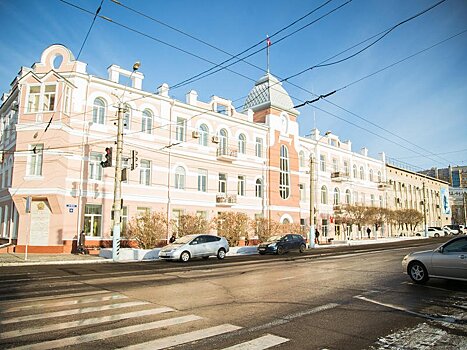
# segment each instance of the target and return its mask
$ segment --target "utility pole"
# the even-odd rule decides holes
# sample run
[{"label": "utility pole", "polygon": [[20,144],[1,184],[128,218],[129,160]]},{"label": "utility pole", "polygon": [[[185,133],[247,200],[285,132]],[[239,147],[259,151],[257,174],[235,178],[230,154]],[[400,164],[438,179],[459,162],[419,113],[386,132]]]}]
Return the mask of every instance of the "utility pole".
[{"label": "utility pole", "polygon": [[425,237],[428,237],[427,217],[426,216],[427,211],[426,210],[426,201],[425,186],[425,182],[423,182],[423,203],[424,221],[424,229]]},{"label": "utility pole", "polygon": [[121,186],[122,164],[123,136],[123,126],[124,106],[121,101],[118,106],[118,110],[117,117],[118,121],[117,124],[117,144],[115,168],[114,193],[113,214],[114,223],[113,230],[113,234],[112,257],[114,261],[119,261],[120,246],[121,224]]},{"label": "utility pole", "polygon": [[464,217],[463,224],[464,226],[467,225],[467,193],[465,192],[463,192],[463,205]]},{"label": "utility pole", "polygon": [[315,235],[314,214],[314,198],[313,194],[314,184],[314,169],[313,154],[310,153],[309,173],[310,179],[309,183],[310,181],[309,209],[310,224],[309,241],[309,245],[310,249],[315,247]]}]

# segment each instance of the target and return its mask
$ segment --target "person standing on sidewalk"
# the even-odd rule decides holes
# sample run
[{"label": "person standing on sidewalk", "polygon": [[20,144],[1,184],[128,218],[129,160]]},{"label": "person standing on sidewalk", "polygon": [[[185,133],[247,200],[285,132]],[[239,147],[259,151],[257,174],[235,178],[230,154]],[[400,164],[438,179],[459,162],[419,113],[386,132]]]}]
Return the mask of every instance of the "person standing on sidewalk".
[{"label": "person standing on sidewalk", "polygon": [[367,231],[368,239],[370,239],[371,234],[371,230],[368,226]]},{"label": "person standing on sidewalk", "polygon": [[317,228],[316,230],[315,228],[315,243],[318,244],[319,244],[319,239],[320,233]]}]

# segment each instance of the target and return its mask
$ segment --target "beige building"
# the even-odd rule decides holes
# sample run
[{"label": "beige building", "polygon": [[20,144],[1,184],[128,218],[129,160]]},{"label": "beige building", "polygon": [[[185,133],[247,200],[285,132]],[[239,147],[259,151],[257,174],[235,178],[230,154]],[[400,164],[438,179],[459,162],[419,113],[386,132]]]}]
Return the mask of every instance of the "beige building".
[{"label": "beige building", "polygon": [[386,164],[387,187],[384,193],[387,198],[388,209],[396,210],[397,209],[415,209],[421,212],[426,211],[426,225],[440,227],[451,223],[451,210],[449,204],[449,183],[426,175],[410,171],[390,164]]}]

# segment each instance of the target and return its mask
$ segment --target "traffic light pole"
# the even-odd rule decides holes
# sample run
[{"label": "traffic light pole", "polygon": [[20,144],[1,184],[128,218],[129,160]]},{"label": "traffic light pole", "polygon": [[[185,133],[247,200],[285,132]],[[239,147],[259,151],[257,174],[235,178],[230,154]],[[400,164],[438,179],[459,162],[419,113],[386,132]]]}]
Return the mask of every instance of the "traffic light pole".
[{"label": "traffic light pole", "polygon": [[113,219],[114,219],[113,234],[112,257],[114,261],[119,261],[120,246],[121,224],[121,186],[122,164],[123,135],[123,123],[124,107],[123,103],[119,103],[117,116],[118,120],[117,127],[117,145],[116,154],[115,169],[114,192],[114,199],[113,208],[114,212]]}]

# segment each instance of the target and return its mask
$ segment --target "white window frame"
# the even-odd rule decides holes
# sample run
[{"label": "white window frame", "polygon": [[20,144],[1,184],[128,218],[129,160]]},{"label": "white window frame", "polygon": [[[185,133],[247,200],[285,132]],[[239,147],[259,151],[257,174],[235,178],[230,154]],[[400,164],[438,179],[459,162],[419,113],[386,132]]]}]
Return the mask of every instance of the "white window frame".
[{"label": "white window frame", "polygon": [[[51,112],[55,111],[57,99],[56,100],[57,90],[57,83],[44,83],[40,84],[34,84],[28,85],[27,94],[28,94],[27,98],[26,113],[34,113]],[[39,86],[39,92],[31,93],[31,88]],[[47,87],[51,87],[52,86],[54,87],[53,91],[46,91]],[[31,104],[31,96],[35,96],[34,104]],[[34,108],[31,107],[34,106]]]},{"label": "white window frame", "polygon": [[263,154],[263,139],[259,137],[256,138],[255,149],[255,153],[256,157],[262,158]]},{"label": "white window frame", "polygon": [[186,139],[186,119],[185,119],[181,117],[177,117],[176,132],[176,140],[182,142],[184,142]]},{"label": "white window frame", "polygon": [[289,156],[288,149],[285,145],[281,145],[280,150],[280,174],[279,189],[280,197],[283,199],[288,199],[290,196],[290,173]]},{"label": "white window frame", "polygon": [[185,190],[186,175],[186,171],[184,167],[180,166],[177,166],[175,170],[175,178],[174,185],[175,189],[184,190]]},{"label": "white window frame", "polygon": [[219,173],[218,180],[218,192],[226,194],[227,192],[227,180],[228,178],[226,173]]},{"label": "white window frame", "polygon": [[102,179],[102,167],[100,164],[102,160],[102,154],[97,152],[91,152],[89,156],[89,163],[88,161],[89,167],[89,179],[94,180],[101,181]]},{"label": "white window frame", "polygon": [[141,131],[144,133],[148,134],[152,134],[152,130],[153,126],[154,115],[151,110],[147,109],[145,109],[142,113],[142,120]]},{"label": "white window frame", "polygon": [[[90,222],[89,226],[91,230],[91,232],[85,232],[86,236],[97,237],[102,237],[102,205],[94,204],[86,204],[85,206],[84,221],[86,222],[88,217],[90,221]],[[91,209],[99,209],[100,213],[87,213],[88,208]],[[96,228],[96,232],[94,232],[94,227],[95,229],[94,221],[98,219],[98,224]],[[86,225],[83,226],[86,227]]]},{"label": "white window frame", "polygon": [[198,169],[198,179],[197,188],[199,192],[207,192],[207,185],[208,173],[206,169]]},{"label": "white window frame", "polygon": [[[30,152],[31,152],[28,157],[27,166],[27,175],[30,176],[42,176],[43,158],[43,152],[44,144],[30,144],[29,147]],[[36,153],[33,152],[34,148],[36,151]]]},{"label": "white window frame", "polygon": [[[99,97],[98,97],[94,99],[93,104],[93,108],[92,113],[93,123],[97,124],[104,125],[106,121],[106,114],[107,106],[106,102],[103,98]],[[100,105],[96,104],[96,101],[102,102],[102,105]]]},{"label": "white window frame", "polygon": [[139,165],[140,171],[140,178],[139,182],[141,185],[150,186],[151,184],[151,161],[144,159],[140,161],[140,167]]},{"label": "white window frame", "polygon": [[245,154],[246,154],[246,138],[245,134],[241,133],[238,138],[238,153]]},{"label": "white window frame", "polygon": [[246,177],[243,175],[238,175],[237,192],[238,195],[241,196],[245,196],[246,194]]},{"label": "white window frame", "polygon": [[263,198],[263,183],[262,179],[257,179],[255,183],[255,197],[258,198]]}]

